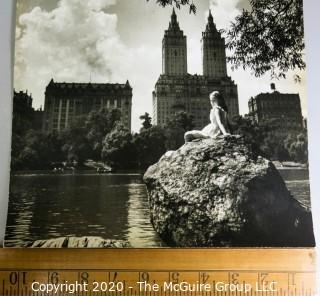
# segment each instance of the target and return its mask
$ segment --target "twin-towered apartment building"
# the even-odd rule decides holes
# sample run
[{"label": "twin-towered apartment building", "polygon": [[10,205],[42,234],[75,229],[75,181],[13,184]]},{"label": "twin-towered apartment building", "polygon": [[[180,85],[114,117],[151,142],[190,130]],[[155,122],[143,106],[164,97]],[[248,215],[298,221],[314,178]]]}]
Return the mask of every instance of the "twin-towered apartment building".
[{"label": "twin-towered apartment building", "polygon": [[239,114],[239,110],[237,86],[234,82],[227,74],[225,40],[221,36],[214,23],[212,14],[210,10],[205,30],[202,34],[202,59],[203,75],[193,75],[188,73],[187,52],[187,38],[180,28],[175,11],[173,10],[169,27],[165,32],[162,44],[162,73],[156,83],[153,95],[153,123],[159,125],[165,125],[173,114],[180,111],[184,111],[193,116],[195,125],[198,129],[209,123],[209,113],[210,109],[209,94],[213,91],[219,91],[223,94],[229,110],[230,118]]}]

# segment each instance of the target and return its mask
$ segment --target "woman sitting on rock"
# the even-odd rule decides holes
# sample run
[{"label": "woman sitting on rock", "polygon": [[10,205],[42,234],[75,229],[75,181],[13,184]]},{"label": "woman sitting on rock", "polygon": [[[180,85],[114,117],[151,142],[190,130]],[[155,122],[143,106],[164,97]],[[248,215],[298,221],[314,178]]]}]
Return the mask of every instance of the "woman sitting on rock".
[{"label": "woman sitting on rock", "polygon": [[210,121],[211,123],[206,126],[201,130],[194,130],[186,132],[184,136],[185,142],[190,142],[196,139],[215,138],[221,135],[230,135],[228,124],[228,113],[227,115],[228,110],[223,97],[218,91],[213,91],[209,97],[212,108],[210,112]]}]

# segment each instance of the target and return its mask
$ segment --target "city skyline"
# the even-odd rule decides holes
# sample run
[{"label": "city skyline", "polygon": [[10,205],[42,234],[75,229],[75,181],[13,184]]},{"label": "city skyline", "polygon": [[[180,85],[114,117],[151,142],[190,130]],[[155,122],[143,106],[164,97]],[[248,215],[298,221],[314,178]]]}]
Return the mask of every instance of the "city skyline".
[{"label": "city skyline", "polygon": [[[91,82],[104,83],[114,83],[129,80],[133,88],[133,98],[132,125],[133,131],[138,131],[142,123],[138,117],[146,112],[152,114],[152,91],[161,71],[161,41],[170,19],[172,8],[163,9],[154,3],[134,0],[129,2],[105,0],[98,1],[92,0],[80,5],[78,0],[66,1],[44,1],[28,0],[18,13],[18,19],[23,28],[19,25],[17,30],[15,72],[15,90],[27,90],[33,94],[35,109],[44,105],[44,91],[51,78],[60,82],[89,82],[91,77]],[[188,38],[188,72],[192,74],[201,74],[201,33],[204,29],[209,8],[212,9],[213,16],[218,29],[226,28],[231,20],[247,5],[246,1],[231,1],[209,1],[205,3],[197,3],[198,11],[196,15],[189,15],[187,9],[177,10],[178,19],[181,28]],[[268,92],[271,80],[268,74],[261,78],[256,78],[247,71],[240,70],[231,71],[228,64],[228,73],[238,86],[240,114],[248,113],[248,99],[262,92]],[[294,82],[293,75],[289,74],[287,80],[275,81],[278,91],[286,93],[299,93],[301,98],[303,115],[307,116],[305,86],[305,72],[300,73],[303,81],[299,84]],[[69,27],[66,23],[69,18]],[[33,75],[38,75],[36,80]]]}]

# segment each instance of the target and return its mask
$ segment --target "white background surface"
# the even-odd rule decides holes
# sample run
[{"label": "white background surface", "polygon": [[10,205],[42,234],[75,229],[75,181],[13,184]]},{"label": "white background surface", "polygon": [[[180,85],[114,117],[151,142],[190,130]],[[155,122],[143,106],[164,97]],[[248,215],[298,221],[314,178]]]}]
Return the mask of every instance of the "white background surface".
[{"label": "white background surface", "polygon": [[[320,245],[320,142],[320,19],[319,15],[320,7],[320,0],[304,0],[304,6],[305,20],[306,40],[307,62],[308,109],[309,147],[310,174],[311,184],[312,206],[313,215],[317,244]],[[15,5],[13,0],[1,0],[0,3],[0,244],[3,238],[5,226],[8,200],[9,170],[10,156],[11,128],[12,103],[11,99],[12,91],[12,69],[13,43],[14,12],[13,8]]]},{"label": "white background surface", "polygon": [[10,155],[11,127],[12,105],[11,95],[12,93],[12,64],[13,46],[11,46],[13,39],[12,33],[13,23],[13,12],[14,0],[0,0],[0,244],[2,244],[4,233],[6,220],[8,201],[9,175]]}]

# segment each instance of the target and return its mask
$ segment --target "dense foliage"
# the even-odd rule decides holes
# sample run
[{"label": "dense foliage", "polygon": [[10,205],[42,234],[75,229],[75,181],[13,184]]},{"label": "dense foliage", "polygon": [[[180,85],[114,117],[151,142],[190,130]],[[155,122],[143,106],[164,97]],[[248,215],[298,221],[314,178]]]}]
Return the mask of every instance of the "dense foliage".
[{"label": "dense foliage", "polygon": [[[12,168],[17,170],[20,169],[51,169],[61,167],[64,162],[68,167],[81,166],[89,159],[98,162],[102,161],[114,168],[139,168],[143,169],[156,162],[168,149],[176,149],[183,144],[183,135],[185,131],[190,130],[193,126],[192,117],[183,112],[179,113],[168,123],[167,127],[152,126],[151,122],[151,118],[147,112],[139,118],[142,120],[142,126],[139,133],[132,133],[125,128],[121,123],[121,115],[120,110],[116,109],[110,110],[106,109],[102,109],[98,111],[92,111],[86,116],[80,116],[72,123],[70,127],[60,132],[45,132],[38,130],[33,130],[31,124],[31,119],[25,118],[23,124],[19,122],[14,123],[12,142]],[[21,116],[15,115],[17,121]]]},{"label": "dense foliage", "polygon": [[133,136],[128,129],[126,129],[119,121],[116,125],[105,137],[102,144],[103,145],[102,154],[102,160],[114,168],[130,168],[135,167],[136,159],[135,160],[136,150],[133,144]]},{"label": "dense foliage", "polygon": [[175,150],[179,148],[184,142],[184,134],[185,132],[193,129],[194,128],[193,117],[189,115],[185,112],[178,112],[176,115],[169,120],[165,129],[165,135],[166,141],[165,145],[168,151],[169,150]]},{"label": "dense foliage", "polygon": [[304,129],[296,132],[290,131],[284,131],[280,129],[276,121],[270,121],[259,125],[253,122],[247,117],[243,117],[239,116],[235,121],[233,125],[233,133],[243,135],[247,141],[247,142],[251,144],[253,149],[263,156],[271,160],[286,161],[292,161],[304,163],[308,162],[308,144],[307,131]]},{"label": "dense foliage", "polygon": [[[183,136],[185,132],[194,128],[193,117],[184,112],[177,112],[164,127],[152,125],[150,115],[146,113],[140,117],[142,121],[142,126],[139,133],[132,133],[121,124],[121,115],[118,109],[111,110],[102,109],[98,111],[91,111],[87,117],[81,116],[67,129],[59,133],[55,132],[45,132],[32,129],[32,125],[25,118],[25,128],[20,124],[14,123],[12,143],[12,168],[16,170],[23,169],[50,169],[62,167],[63,162],[68,167],[82,167],[88,159],[97,162],[102,162],[116,169],[144,169],[156,162],[166,151],[178,149],[184,142]],[[258,153],[273,160],[291,160],[299,162],[307,162],[307,136],[304,131],[283,135],[279,130],[276,123],[269,122],[264,125],[253,124],[250,119],[245,117],[238,117],[232,126],[233,134],[242,134]]]},{"label": "dense foliage", "polygon": [[231,27],[227,32],[228,44],[228,48],[232,50],[233,54],[229,59],[235,68],[242,66],[244,69],[249,68],[254,72],[256,76],[260,76],[270,71],[273,77],[281,77],[285,78],[288,70],[298,69],[301,70],[305,68],[305,64],[303,54],[304,46],[303,9],[303,0],[279,0],[275,1],[263,0],[250,0],[251,10],[243,10],[241,14],[237,16]]}]

